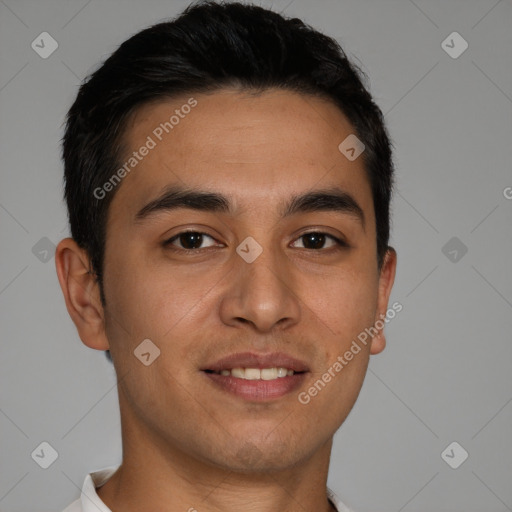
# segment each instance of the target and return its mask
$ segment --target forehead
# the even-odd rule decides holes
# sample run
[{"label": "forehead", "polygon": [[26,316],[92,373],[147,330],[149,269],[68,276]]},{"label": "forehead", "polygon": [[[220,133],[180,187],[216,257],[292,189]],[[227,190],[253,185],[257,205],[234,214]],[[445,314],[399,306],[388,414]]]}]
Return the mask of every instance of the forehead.
[{"label": "forehead", "polygon": [[371,209],[371,191],[364,167],[362,157],[350,162],[338,149],[339,144],[355,131],[339,109],[329,101],[288,91],[272,89],[257,95],[231,90],[224,90],[210,94],[194,94],[147,104],[138,109],[127,124],[124,135],[125,151],[120,164],[133,163],[116,192],[111,208],[119,202],[134,215],[137,210],[160,193],[162,189],[172,184],[220,191],[232,198],[241,211],[259,207],[262,203],[268,205],[273,196],[285,197],[311,189],[339,186],[358,198],[364,209]]}]

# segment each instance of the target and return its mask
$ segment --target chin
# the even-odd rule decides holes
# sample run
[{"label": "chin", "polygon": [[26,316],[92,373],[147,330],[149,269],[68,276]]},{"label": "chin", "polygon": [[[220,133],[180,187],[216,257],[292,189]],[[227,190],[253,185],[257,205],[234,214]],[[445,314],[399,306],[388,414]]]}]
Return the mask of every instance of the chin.
[{"label": "chin", "polygon": [[302,446],[299,440],[294,441],[291,435],[286,443],[281,439],[276,439],[262,438],[259,443],[256,436],[248,436],[246,440],[232,439],[228,446],[226,446],[222,452],[218,452],[214,454],[212,462],[225,470],[243,474],[265,474],[287,470],[297,465],[304,459],[307,446]]},{"label": "chin", "polygon": [[240,474],[249,474],[253,475],[260,474],[263,476],[274,473],[278,473],[290,469],[295,466],[300,462],[296,454],[288,458],[278,457],[272,454],[263,454],[258,450],[253,451],[251,450],[243,449],[234,457],[228,460],[224,459],[220,465],[223,469]]}]

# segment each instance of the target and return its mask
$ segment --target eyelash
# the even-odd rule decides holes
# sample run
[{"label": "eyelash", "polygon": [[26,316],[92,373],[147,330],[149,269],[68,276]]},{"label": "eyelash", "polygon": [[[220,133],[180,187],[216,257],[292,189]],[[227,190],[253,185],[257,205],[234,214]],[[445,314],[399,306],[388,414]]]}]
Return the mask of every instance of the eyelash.
[{"label": "eyelash", "polygon": [[[192,230],[185,230],[164,241],[162,245],[166,248],[176,252],[187,254],[194,253],[199,253],[205,250],[211,249],[213,247],[209,247],[200,249],[184,249],[173,246],[172,243],[182,235],[189,233],[195,234],[204,235],[216,241],[214,237],[203,232]],[[319,231],[311,231],[301,234],[296,240],[311,234],[325,235],[326,237],[332,239],[336,243],[337,247],[326,249],[309,249],[305,248],[305,250],[316,252],[327,252],[331,250],[340,250],[351,247],[342,240],[330,234]]]}]

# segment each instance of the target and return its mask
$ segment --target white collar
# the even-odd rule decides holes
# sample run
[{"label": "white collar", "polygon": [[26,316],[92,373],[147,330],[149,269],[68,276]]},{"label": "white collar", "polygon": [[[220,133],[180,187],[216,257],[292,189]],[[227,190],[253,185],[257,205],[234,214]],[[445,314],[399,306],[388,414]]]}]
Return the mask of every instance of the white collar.
[{"label": "white collar", "polygon": [[[103,502],[99,497],[95,489],[100,487],[106,483],[113,474],[119,467],[119,466],[111,466],[89,473],[86,477],[82,488],[81,497],[62,512],[112,512]],[[327,496],[336,508],[338,512],[354,512],[340,501],[341,500],[327,487]]]}]

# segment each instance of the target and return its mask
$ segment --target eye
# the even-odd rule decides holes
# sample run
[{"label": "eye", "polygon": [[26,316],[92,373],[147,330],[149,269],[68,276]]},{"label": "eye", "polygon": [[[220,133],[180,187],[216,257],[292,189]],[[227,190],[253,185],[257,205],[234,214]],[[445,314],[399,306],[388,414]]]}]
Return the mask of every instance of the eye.
[{"label": "eye", "polygon": [[[202,247],[205,237],[211,240],[216,241],[213,237],[205,233],[190,230],[181,232],[169,239],[163,242],[164,247],[167,247],[177,251],[190,252],[198,252],[202,249],[215,246],[215,244],[208,246]],[[336,246],[339,248],[350,246],[338,238],[323,232],[312,231],[302,235],[296,240],[306,240],[305,244],[303,243],[301,248],[313,250],[318,252],[319,249],[331,249]],[[330,240],[331,244],[328,248],[324,247],[325,242]]]},{"label": "eye", "polygon": [[300,236],[297,240],[306,240],[306,244],[308,247],[304,247],[304,242],[302,248],[316,250],[321,249],[325,249],[325,247],[322,247],[327,239],[331,240],[332,244],[329,248],[328,246],[327,249],[338,246],[339,247],[349,247],[346,243],[340,239],[326,233],[313,231],[304,234]]},{"label": "eye", "polygon": [[[185,251],[196,251],[205,247],[201,247],[205,237],[214,240],[213,238],[205,233],[193,231],[183,231],[164,242],[164,246],[168,246],[175,245],[174,243],[175,241],[181,244],[181,249]],[[176,250],[180,250],[179,246]]]}]

